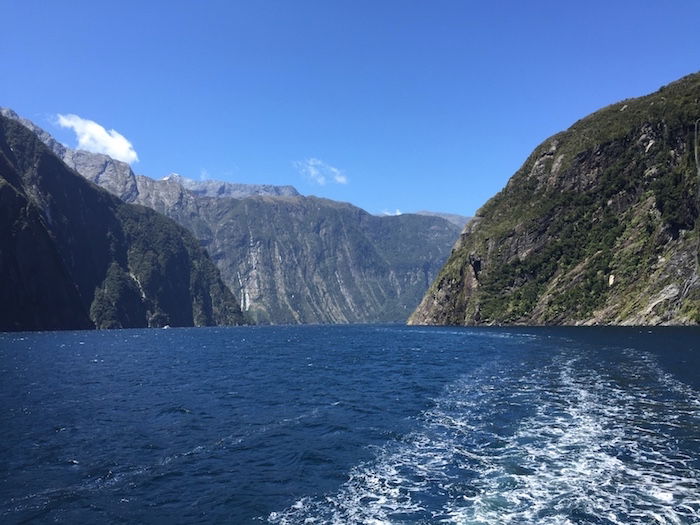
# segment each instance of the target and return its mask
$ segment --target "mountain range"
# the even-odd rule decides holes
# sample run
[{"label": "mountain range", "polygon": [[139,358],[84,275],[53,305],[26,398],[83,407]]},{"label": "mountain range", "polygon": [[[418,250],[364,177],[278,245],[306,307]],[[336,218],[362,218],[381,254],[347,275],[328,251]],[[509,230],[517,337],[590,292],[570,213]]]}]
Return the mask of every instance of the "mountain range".
[{"label": "mountain range", "polygon": [[69,149],[40,128],[6,109],[0,110],[0,210],[3,229],[0,240],[0,268],[6,278],[0,293],[2,330],[181,325],[237,324],[248,320],[261,323],[401,322],[409,316],[410,324],[500,325],[700,324],[700,158],[700,74],[692,74],[647,96],[618,102],[584,118],[540,144],[503,188],[470,219],[430,213],[374,216],[350,204],[299,194],[293,187],[190,180],[175,173],[158,180],[134,173],[129,165],[101,154]]},{"label": "mountain range", "polygon": [[0,109],[0,113],[21,123],[33,132],[70,168],[127,203],[143,205],[171,218],[192,232],[217,265],[225,283],[239,300],[239,308],[255,323],[336,323],[405,322],[448,256],[462,228],[441,217],[415,214],[392,216],[374,216],[353,205],[300,194],[291,186],[236,184],[211,180],[195,181],[173,173],[159,180],[135,174],[129,165],[101,154],[67,148],[42,129],[8,109]]}]

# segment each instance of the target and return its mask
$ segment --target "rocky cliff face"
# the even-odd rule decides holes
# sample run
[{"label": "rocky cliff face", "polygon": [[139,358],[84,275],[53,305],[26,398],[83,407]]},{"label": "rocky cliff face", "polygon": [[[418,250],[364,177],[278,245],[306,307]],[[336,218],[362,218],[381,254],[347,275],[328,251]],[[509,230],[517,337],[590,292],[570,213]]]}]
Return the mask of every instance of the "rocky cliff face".
[{"label": "rocky cliff face", "polygon": [[216,268],[189,232],[170,220],[144,207],[129,205],[90,183],[70,169],[29,130],[11,119],[0,116],[0,193],[2,228],[0,236],[0,269],[4,277],[0,292],[0,330],[13,330],[165,326],[183,326],[240,323],[243,319],[235,298],[222,282]]},{"label": "rocky cliff face", "polygon": [[185,191],[180,192],[172,183],[156,181],[156,185],[169,187],[142,194],[147,197],[143,202],[166,214],[193,231],[218,265],[227,284],[240,298],[242,309],[259,323],[323,323],[404,322],[418,303],[446,257],[459,232],[457,227],[442,219],[408,214],[394,217],[375,217],[352,205],[311,197],[281,197],[265,196],[242,199],[195,197]]},{"label": "rocky cliff face", "polygon": [[440,218],[405,215],[394,217],[375,217],[352,205],[312,197],[267,195],[237,199],[226,197],[205,197],[186,190],[175,177],[160,180],[137,177],[139,192],[137,201],[167,215],[192,231],[216,262],[226,283],[240,299],[242,310],[258,323],[309,323],[404,322],[415,307],[442,264],[459,232],[457,227]]},{"label": "rocky cliff face", "polygon": [[193,232],[218,266],[225,282],[240,299],[240,307],[256,322],[277,324],[291,323],[404,322],[417,304],[449,253],[461,229],[439,217],[411,215],[375,217],[352,205],[311,197],[301,197],[292,186],[273,186],[234,184],[216,181],[194,181],[174,174],[159,180],[134,174],[128,165],[105,156],[66,148],[38,127],[8,110],[4,110],[7,115],[18,120],[38,134],[46,144],[79,173],[127,202],[141,204],[170,217]]},{"label": "rocky cliff face", "polygon": [[13,111],[7,108],[0,108],[0,115],[19,122],[31,131],[60,159],[70,168],[81,174],[89,172],[88,180],[106,189],[126,202],[130,202],[134,200],[137,194],[136,177],[128,164],[113,159],[107,155],[71,149],[66,147],[57,141],[47,132],[30,121],[19,116]]},{"label": "rocky cliff face", "polygon": [[550,138],[538,147],[500,193],[490,200],[466,227],[451,256],[409,321],[413,324],[688,324],[700,322],[700,277],[698,271],[700,252],[699,189],[700,169],[698,154],[697,120],[700,116],[700,74],[691,75],[667,86],[652,95],[620,102],[576,122],[571,128]]},{"label": "rocky cliff face", "polygon": [[444,260],[458,232],[457,228],[442,219],[412,215],[389,217],[375,217],[352,205],[311,197],[268,197],[240,199],[196,199],[194,203],[185,198],[168,210],[169,215],[192,229],[220,267],[228,285],[240,296],[242,309],[261,323],[328,323],[404,321],[418,302]]},{"label": "rocky cliff face", "polygon": [[0,330],[32,330],[85,329],[93,326],[87,309],[66,266],[63,261],[45,224],[39,208],[32,203],[29,196],[23,191],[19,175],[7,161],[6,157],[0,154],[0,242],[0,270],[4,280],[0,286]]},{"label": "rocky cliff face", "polygon": [[175,177],[158,180],[137,176],[138,197],[134,200],[172,218],[193,232],[218,266],[227,285],[240,299],[240,308],[255,322],[276,324],[311,323],[404,322],[415,307],[442,264],[459,232],[457,227],[440,218],[405,215],[394,217],[375,217],[352,205],[312,197],[267,195],[237,199],[224,196],[208,197],[195,194],[183,187]]}]

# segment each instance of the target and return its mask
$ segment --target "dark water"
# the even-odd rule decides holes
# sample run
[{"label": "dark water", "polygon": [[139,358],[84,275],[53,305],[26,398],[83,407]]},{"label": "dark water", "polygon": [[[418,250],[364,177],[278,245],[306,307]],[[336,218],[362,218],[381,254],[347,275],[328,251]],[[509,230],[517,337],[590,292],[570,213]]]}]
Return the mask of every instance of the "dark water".
[{"label": "dark water", "polygon": [[274,327],[22,334],[0,334],[0,522],[127,523],[506,523],[561,524],[700,523],[700,329],[477,329],[353,326],[349,327]]}]

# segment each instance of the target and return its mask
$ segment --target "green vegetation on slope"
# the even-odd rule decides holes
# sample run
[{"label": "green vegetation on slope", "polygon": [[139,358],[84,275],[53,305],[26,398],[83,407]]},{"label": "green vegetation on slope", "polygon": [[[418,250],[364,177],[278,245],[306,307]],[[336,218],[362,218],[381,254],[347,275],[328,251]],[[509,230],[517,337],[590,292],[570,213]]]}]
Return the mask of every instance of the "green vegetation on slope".
[{"label": "green vegetation on slope", "polygon": [[[698,183],[694,155],[694,122],[700,115],[700,75],[691,75],[649,96],[615,104],[575,123],[570,129],[551,138],[538,147],[500,193],[479,210],[477,222],[445,266],[411,321],[417,323],[649,323],[668,322],[697,322],[698,300]],[[474,261],[478,261],[478,272],[474,270]]]},{"label": "green vegetation on slope", "polygon": [[[166,324],[183,326],[240,323],[243,319],[234,297],[222,282],[216,269],[190,233],[172,221],[146,208],[126,204],[90,183],[65,166],[33,133],[12,120],[0,116],[0,200],[7,204],[2,213],[3,229],[0,247],[0,265],[11,279],[4,279],[0,296],[4,297],[0,318],[0,330],[87,328],[94,325],[100,328],[162,326]],[[40,275],[28,273],[26,268],[36,268]]]}]

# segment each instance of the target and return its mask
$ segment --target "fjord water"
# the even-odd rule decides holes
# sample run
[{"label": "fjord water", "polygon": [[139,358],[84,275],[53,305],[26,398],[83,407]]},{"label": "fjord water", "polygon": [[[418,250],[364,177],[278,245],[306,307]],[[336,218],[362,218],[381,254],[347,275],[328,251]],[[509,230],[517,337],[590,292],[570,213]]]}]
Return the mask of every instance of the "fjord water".
[{"label": "fjord water", "polygon": [[487,329],[384,326],[300,326],[0,334],[0,522],[11,523],[32,521],[74,523],[262,523],[700,523],[700,331],[696,328],[493,328]]}]

